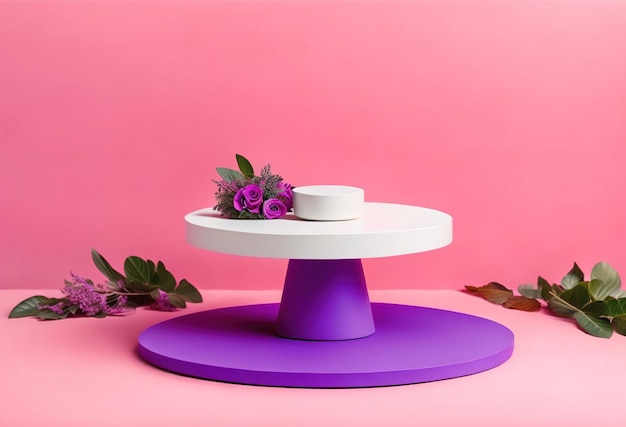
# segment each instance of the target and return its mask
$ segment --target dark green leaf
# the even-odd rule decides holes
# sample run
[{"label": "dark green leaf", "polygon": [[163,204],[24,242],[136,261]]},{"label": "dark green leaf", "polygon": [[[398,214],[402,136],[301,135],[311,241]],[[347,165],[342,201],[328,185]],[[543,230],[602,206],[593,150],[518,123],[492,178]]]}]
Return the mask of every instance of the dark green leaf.
[{"label": "dark green leaf", "polygon": [[202,297],[198,290],[190,283],[184,278],[179,284],[174,291],[174,293],[183,297],[186,301],[194,303],[198,303],[202,302]]},{"label": "dark green leaf", "polygon": [[584,274],[577,264],[575,261],[572,269],[566,274],[576,277],[579,281],[583,281],[584,279]]},{"label": "dark green leaf", "polygon": [[608,307],[608,316],[618,316],[626,313],[626,298],[620,298],[618,299],[608,299],[605,301]]},{"label": "dark green leaf", "polygon": [[45,299],[39,302],[38,305],[43,306],[41,305],[49,306],[54,305],[60,302],[70,302],[65,298],[45,298]]},{"label": "dark green leaf", "polygon": [[604,319],[600,319],[585,313],[578,311],[573,316],[580,328],[589,334],[593,336],[604,338],[610,338],[613,332],[613,328],[609,320]]},{"label": "dark green leaf", "polygon": [[608,304],[604,301],[593,301],[585,307],[584,312],[592,315],[596,317],[605,317],[610,315],[610,309]]},{"label": "dark green leaf", "polygon": [[124,265],[124,269],[127,279],[134,282],[141,283],[150,283],[151,276],[151,272],[148,265],[146,261],[139,257],[133,256],[129,256],[125,261]]},{"label": "dark green leaf", "polygon": [[535,299],[542,299],[542,296],[541,291],[532,285],[528,284],[523,284],[525,285],[520,285],[518,288],[518,292],[525,297]]},{"label": "dark green leaf", "polygon": [[186,306],[186,302],[184,297],[180,295],[173,293],[169,293],[168,296],[169,301],[172,306],[178,308],[185,308]]},{"label": "dark green leaf", "polygon": [[102,274],[113,282],[117,282],[125,279],[123,275],[112,268],[110,264],[94,249],[91,250],[92,258],[95,265]]},{"label": "dark green leaf", "polygon": [[164,264],[159,261],[157,265],[157,278],[152,282],[162,290],[166,292],[170,292],[175,290],[176,285],[176,281],[174,277],[170,272],[166,270]]},{"label": "dark green leaf", "polygon": [[147,267],[150,274],[150,279],[149,283],[151,283],[151,284],[155,282],[157,278],[156,267],[153,261],[149,260],[146,260]]},{"label": "dark green leaf", "polygon": [[9,314],[9,318],[18,318],[32,316],[36,316],[40,310],[36,307],[41,304],[41,302],[50,299],[46,297],[38,295],[28,298],[24,300],[14,307],[12,311]]},{"label": "dark green leaf", "polygon": [[603,299],[607,296],[617,296],[621,288],[621,280],[617,272],[606,262],[600,262],[593,267],[591,274],[591,280],[597,279],[605,283],[600,294],[606,296],[600,297],[597,299]]},{"label": "dark green leaf", "polygon": [[553,297],[552,293],[557,295],[561,293],[557,289],[553,289],[549,282],[542,277],[538,275],[537,283],[537,287],[541,294],[541,298],[546,301],[548,301]]},{"label": "dark green leaf", "polygon": [[242,174],[247,178],[252,178],[254,175],[254,171],[252,166],[250,162],[244,157],[236,153],[236,157],[239,168]]},{"label": "dark green leaf", "polygon": [[236,181],[240,181],[245,179],[244,175],[240,172],[232,169],[218,167],[216,169],[221,178],[228,182]]},{"label": "dark green leaf", "polygon": [[79,305],[77,304],[71,306],[66,308],[67,311],[72,314],[76,314],[79,308]]},{"label": "dark green leaf", "polygon": [[572,306],[557,296],[553,296],[552,298],[548,300],[548,306],[556,315],[564,317],[572,317],[573,314],[579,310],[577,308]]},{"label": "dark green leaf", "polygon": [[622,314],[622,315],[615,316],[612,320],[613,327],[615,331],[616,332],[621,335],[626,335],[626,314]]},{"label": "dark green leaf", "polygon": [[66,318],[70,314],[69,310],[65,310],[60,314],[47,309],[39,311],[36,315],[37,317],[43,320],[57,320]]},{"label": "dark green leaf", "polygon": [[573,288],[564,291],[559,295],[561,299],[565,301],[571,305],[581,310],[591,301],[591,297],[589,292],[587,288],[581,284],[579,284]]},{"label": "dark green leaf", "polygon": [[163,262],[159,261],[158,261],[156,269],[157,274],[159,275],[166,271],[167,271]]}]

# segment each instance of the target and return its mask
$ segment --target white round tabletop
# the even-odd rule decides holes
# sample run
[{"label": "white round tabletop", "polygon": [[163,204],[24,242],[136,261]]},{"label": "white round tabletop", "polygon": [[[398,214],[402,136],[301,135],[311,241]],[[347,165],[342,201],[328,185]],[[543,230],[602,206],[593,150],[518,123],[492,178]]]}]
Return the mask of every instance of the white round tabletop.
[{"label": "white round tabletop", "polygon": [[429,251],[448,245],[452,240],[452,216],[433,209],[406,205],[368,202],[365,206],[364,215],[359,219],[344,221],[311,221],[301,220],[290,214],[276,220],[239,220],[223,218],[212,208],[202,209],[185,215],[187,241],[196,247],[217,252],[245,256],[294,259],[352,259],[385,257]]}]

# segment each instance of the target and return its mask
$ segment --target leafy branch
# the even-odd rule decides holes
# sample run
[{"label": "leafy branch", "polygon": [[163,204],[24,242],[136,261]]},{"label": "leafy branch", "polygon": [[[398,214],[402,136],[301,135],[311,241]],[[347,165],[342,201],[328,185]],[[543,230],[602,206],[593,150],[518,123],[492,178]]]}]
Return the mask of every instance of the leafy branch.
[{"label": "leafy branch", "polygon": [[585,280],[584,274],[576,262],[571,270],[563,277],[560,284],[551,284],[539,275],[536,286],[527,284],[518,287],[519,296],[515,296],[512,291],[499,283],[493,282],[481,287],[466,286],[467,290],[472,294],[478,295],[493,303],[499,304],[505,307],[527,311],[535,311],[540,310],[542,304],[556,315],[561,317],[572,318],[583,331],[593,336],[605,338],[609,338],[615,332],[621,335],[626,335],[626,291],[621,288],[621,280],[617,272],[606,262],[600,262],[593,267],[589,280]]},{"label": "leafy branch", "polygon": [[93,248],[91,253],[94,264],[107,279],[104,284],[94,284],[94,282],[79,275],[71,273],[72,280],[65,280],[65,287],[61,290],[65,296],[61,298],[50,298],[39,295],[28,298],[17,305],[9,314],[9,318],[16,318],[34,316],[44,320],[61,319],[73,316],[84,316],[103,317],[125,313],[139,306],[144,306],[163,311],[173,311],[179,308],[185,308],[187,303],[202,303],[202,297],[198,290],[185,279],[178,282],[161,261],[155,263],[136,256],[129,256],[124,263],[124,275],[114,269],[105,258]]}]

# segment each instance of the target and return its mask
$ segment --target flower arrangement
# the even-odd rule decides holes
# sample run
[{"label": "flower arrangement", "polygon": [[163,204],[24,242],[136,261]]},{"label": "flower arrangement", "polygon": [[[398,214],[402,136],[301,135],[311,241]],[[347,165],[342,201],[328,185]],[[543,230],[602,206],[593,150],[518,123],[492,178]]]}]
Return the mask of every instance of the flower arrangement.
[{"label": "flower arrangement", "polygon": [[514,295],[513,291],[496,282],[492,282],[480,287],[466,286],[466,290],[472,294],[480,296],[489,301],[507,308],[525,311],[540,311],[543,305],[554,314],[560,317],[572,318],[581,330],[592,336],[604,338],[610,338],[614,332],[626,336],[626,290],[621,289],[621,279],[617,272],[606,262],[600,262],[593,267],[589,280],[585,280],[583,272],[575,262],[572,268],[562,279],[560,284],[551,284],[539,275],[536,286],[528,284],[519,286],[517,291],[522,295]]},{"label": "flower arrangement", "polygon": [[270,164],[264,166],[257,177],[250,162],[243,156],[236,154],[236,158],[240,171],[226,168],[215,168],[222,179],[218,181],[214,181],[217,185],[215,210],[219,211],[222,216],[233,219],[278,219],[293,209],[292,198],[292,186],[284,181],[280,175],[272,174]]},{"label": "flower arrangement", "polygon": [[46,320],[61,319],[69,317],[103,317],[128,313],[138,306],[146,306],[152,309],[163,311],[174,311],[178,308],[186,308],[186,302],[197,303],[202,302],[202,297],[196,288],[184,278],[179,284],[161,261],[156,264],[152,261],[133,256],[127,258],[124,263],[124,275],[115,270],[96,250],[92,250],[92,258],[96,266],[108,280],[103,284],[98,284],[77,274],[70,273],[72,280],[65,280],[65,287],[61,290],[65,296],[58,298],[50,298],[38,295],[28,298],[17,305],[9,314],[9,318],[33,316]]}]

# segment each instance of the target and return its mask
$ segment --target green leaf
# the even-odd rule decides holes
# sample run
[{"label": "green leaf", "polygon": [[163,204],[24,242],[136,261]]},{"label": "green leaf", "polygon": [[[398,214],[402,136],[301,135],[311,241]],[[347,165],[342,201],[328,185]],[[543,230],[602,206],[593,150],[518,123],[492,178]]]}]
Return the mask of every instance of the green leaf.
[{"label": "green leaf", "polygon": [[122,274],[113,269],[109,263],[94,249],[91,250],[92,258],[95,265],[102,274],[109,279],[114,282],[118,282],[120,280],[124,280],[125,278]]},{"label": "green leaf", "polygon": [[153,261],[149,260],[146,260],[147,267],[150,274],[150,279],[149,283],[154,283],[154,280],[155,282],[157,278],[156,267]]},{"label": "green leaf", "polygon": [[576,276],[571,274],[567,274],[569,275],[564,276],[561,281],[561,285],[566,289],[570,289],[577,285],[580,281],[580,279]]},{"label": "green leaf", "polygon": [[157,265],[156,273],[156,277],[152,284],[156,285],[162,290],[166,292],[173,292],[176,286],[176,281],[174,277],[170,272],[166,270],[164,264],[159,261]]},{"label": "green leaf", "polygon": [[542,299],[541,291],[532,285],[528,284],[523,284],[525,285],[520,285],[518,288],[518,292],[523,296],[529,298],[538,299]]},{"label": "green leaf", "polygon": [[573,314],[579,310],[572,306],[557,296],[555,296],[548,300],[548,306],[556,315],[564,317],[572,317]]},{"label": "green leaf", "polygon": [[588,285],[589,291],[592,297],[596,300],[604,300],[608,297],[615,293],[615,290],[607,285],[605,282],[599,279],[591,279]]},{"label": "green leaf", "polygon": [[176,285],[176,281],[173,275],[169,271],[165,271],[167,272],[161,274],[157,279],[157,280],[154,284],[162,290],[166,292],[171,292],[175,290]]},{"label": "green leaf", "polygon": [[235,181],[240,181],[245,179],[244,175],[240,172],[232,169],[219,167],[215,169],[220,176],[220,177],[226,181],[230,182]]},{"label": "green leaf", "polygon": [[553,294],[558,295],[562,292],[558,287],[551,286],[549,282],[542,277],[538,275],[537,283],[537,287],[541,294],[541,299],[548,301],[552,298]]},{"label": "green leaf", "polygon": [[64,298],[45,298],[45,299],[39,302],[38,305],[44,305],[49,306],[54,305],[60,302],[65,302],[65,303],[69,302],[68,299]]},{"label": "green leaf", "polygon": [[610,315],[610,309],[608,304],[604,301],[593,301],[585,307],[584,312],[592,315],[596,317],[605,317]]},{"label": "green leaf", "polygon": [[618,334],[622,335],[626,335],[626,314],[622,314],[624,315],[615,316],[612,320],[613,328]]},{"label": "green leaf", "polygon": [[170,303],[173,307],[180,308],[185,308],[186,306],[186,301],[184,297],[180,295],[173,293],[169,293],[168,295],[168,299]]},{"label": "green leaf", "polygon": [[584,274],[577,264],[575,261],[572,269],[566,274],[576,277],[579,281],[583,281],[584,279]]},{"label": "green leaf", "polygon": [[149,266],[147,262],[141,258],[136,256],[130,256],[125,260],[124,265],[124,269],[127,279],[134,282],[147,284],[150,283],[151,276],[151,272]]},{"label": "green leaf", "polygon": [[194,303],[198,303],[202,302],[202,297],[198,290],[190,283],[185,279],[183,279],[176,288],[173,292],[178,295],[182,297],[187,301]]},{"label": "green leaf", "polygon": [[613,332],[613,328],[610,321],[603,319],[597,318],[593,316],[583,312],[577,311],[573,316],[580,328],[589,334],[596,337],[606,338],[610,338]]},{"label": "green leaf", "polygon": [[602,291],[602,295],[606,294],[606,296],[597,299],[603,299],[607,296],[617,296],[621,288],[621,280],[617,272],[606,262],[600,262],[594,266],[591,272],[591,278],[592,280],[596,279],[604,282],[604,287]]},{"label": "green leaf", "polygon": [[36,316],[41,319],[44,320],[57,320],[67,318],[70,313],[70,311],[66,309],[60,314],[47,309],[38,312]]},{"label": "green leaf", "polygon": [[241,172],[246,178],[250,178],[254,177],[254,171],[252,166],[250,162],[244,157],[236,153],[236,157],[239,168]]},{"label": "green leaf", "polygon": [[591,300],[591,296],[588,290],[582,283],[586,282],[580,282],[580,284],[571,289],[566,290],[562,292],[559,296],[560,298],[576,308],[582,310]]},{"label": "green leaf", "polygon": [[41,304],[41,302],[50,299],[44,296],[37,295],[26,299],[16,305],[13,309],[9,314],[8,318],[18,318],[31,316],[35,316],[41,311],[36,307]]},{"label": "green leaf", "polygon": [[605,300],[608,308],[608,316],[619,316],[626,313],[626,298],[620,298],[618,299],[611,299]]},{"label": "green leaf", "polygon": [[159,261],[157,264],[156,271],[157,275],[160,275],[166,271],[167,271],[163,262]]}]

